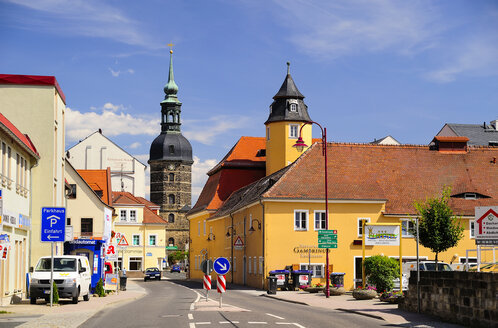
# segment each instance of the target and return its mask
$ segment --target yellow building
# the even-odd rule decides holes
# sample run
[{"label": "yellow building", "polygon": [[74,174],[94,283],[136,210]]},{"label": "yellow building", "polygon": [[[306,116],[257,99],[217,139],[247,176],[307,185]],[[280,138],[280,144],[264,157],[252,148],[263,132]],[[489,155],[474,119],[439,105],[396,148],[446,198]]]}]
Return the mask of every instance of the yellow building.
[{"label": "yellow building", "polygon": [[[31,184],[32,188],[32,206],[29,215],[32,219],[31,229],[32,235],[30,251],[28,255],[28,261],[31,266],[35,265],[39,257],[50,255],[51,251],[51,242],[41,242],[41,217],[42,207],[65,207],[65,191],[64,172],[65,158],[64,154],[65,144],[65,97],[55,77],[51,76],[40,76],[0,74],[0,107],[3,114],[16,126],[25,133],[29,134],[41,157],[38,165],[32,168]],[[63,242],[57,242],[54,251],[58,255],[63,255]]]},{"label": "yellow building", "polygon": [[130,193],[126,192],[113,192],[113,205],[116,210],[117,214],[114,224],[114,236],[115,242],[121,241],[118,245],[119,253],[118,266],[126,269],[129,277],[141,277],[144,270],[149,267],[154,267],[163,268],[167,260],[166,255],[166,248],[167,244],[166,233],[166,228],[167,222],[158,215],[159,206],[143,198],[134,196]]},{"label": "yellow building", "polygon": [[[467,139],[461,137],[450,139],[436,137],[430,146],[327,143],[328,193],[329,217],[325,216],[325,174],[323,144],[317,141],[301,155],[293,147],[298,136],[294,131],[299,130],[304,122],[310,121],[305,104],[289,73],[274,99],[266,125],[266,145],[261,145],[261,138],[243,137],[219,164],[208,173],[209,177],[197,202],[188,215],[190,226],[190,278],[202,279],[200,264],[204,258],[227,257],[233,265],[226,281],[261,288],[265,286],[269,271],[290,267],[313,270],[313,282],[325,282],[326,250],[318,248],[318,230],[325,229],[327,219],[329,229],[338,231],[338,247],[329,251],[331,271],[345,273],[345,288],[350,289],[361,282],[362,233],[361,222],[365,220],[372,223],[402,223],[403,260],[413,260],[416,255],[416,242],[409,233],[410,219],[416,216],[414,201],[423,201],[428,197],[440,195],[445,186],[452,187],[450,205],[464,227],[464,236],[457,246],[439,255],[439,259],[447,262],[464,260],[467,249],[476,249],[473,234],[474,207],[479,206],[492,206],[497,204],[498,192],[498,170],[492,159],[498,157],[498,149],[491,147],[471,147],[466,144]],[[366,246],[366,256],[381,254],[396,258],[400,254],[397,246]],[[434,253],[420,246],[420,258],[434,260]],[[311,131],[307,131],[303,127],[303,140],[310,146]],[[266,161],[266,175],[261,177],[262,164]]]},{"label": "yellow building", "polygon": [[28,261],[31,222],[30,211],[32,192],[30,185],[32,167],[36,165],[40,157],[35,147],[31,142],[28,136],[19,131],[7,118],[0,113],[0,306],[19,301],[26,296],[26,275],[29,266]]}]

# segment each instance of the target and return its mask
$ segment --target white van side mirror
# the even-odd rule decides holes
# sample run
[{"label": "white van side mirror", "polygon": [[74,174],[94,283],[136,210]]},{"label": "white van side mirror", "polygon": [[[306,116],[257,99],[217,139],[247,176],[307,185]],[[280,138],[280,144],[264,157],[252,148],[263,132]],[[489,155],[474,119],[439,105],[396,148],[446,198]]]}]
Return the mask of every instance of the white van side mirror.
[{"label": "white van side mirror", "polygon": [[81,267],[83,268],[80,268],[79,273],[86,272],[86,268],[85,267]]}]

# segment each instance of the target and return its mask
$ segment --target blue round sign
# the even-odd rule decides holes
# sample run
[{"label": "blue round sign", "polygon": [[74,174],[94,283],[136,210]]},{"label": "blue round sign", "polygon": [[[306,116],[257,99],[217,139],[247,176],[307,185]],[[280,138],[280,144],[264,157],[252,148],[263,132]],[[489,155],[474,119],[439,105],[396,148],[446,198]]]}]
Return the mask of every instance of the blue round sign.
[{"label": "blue round sign", "polygon": [[230,269],[230,263],[227,258],[221,257],[219,258],[217,258],[214,262],[214,270],[217,274],[221,275],[225,275]]}]

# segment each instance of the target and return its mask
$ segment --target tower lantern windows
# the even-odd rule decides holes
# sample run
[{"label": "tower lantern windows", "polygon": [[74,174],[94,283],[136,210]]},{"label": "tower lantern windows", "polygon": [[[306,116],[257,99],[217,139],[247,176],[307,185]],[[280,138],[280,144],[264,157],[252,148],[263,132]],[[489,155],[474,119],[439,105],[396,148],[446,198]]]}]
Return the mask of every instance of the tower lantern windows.
[{"label": "tower lantern windows", "polygon": [[174,145],[169,145],[169,152],[170,154],[174,154],[175,153],[175,149]]}]

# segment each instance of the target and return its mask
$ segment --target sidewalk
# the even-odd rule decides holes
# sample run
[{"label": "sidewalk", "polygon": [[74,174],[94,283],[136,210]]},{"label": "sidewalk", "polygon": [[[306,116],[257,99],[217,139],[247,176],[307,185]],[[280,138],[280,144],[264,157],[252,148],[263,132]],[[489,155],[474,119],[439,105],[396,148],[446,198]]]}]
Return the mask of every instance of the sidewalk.
[{"label": "sidewalk", "polygon": [[397,304],[391,304],[374,299],[370,300],[356,300],[349,294],[338,296],[331,296],[327,299],[324,293],[310,293],[302,291],[277,291],[277,294],[273,295],[263,294],[263,296],[280,300],[290,302],[328,309],[349,312],[376,318],[383,320],[390,324],[405,326],[423,325],[441,327],[461,327],[456,325],[440,321],[436,318],[421,314],[399,310]]},{"label": "sidewalk", "polygon": [[145,296],[146,291],[132,280],[128,278],[126,291],[121,291],[117,294],[110,295],[101,298],[92,296],[88,302],[83,301],[81,297],[78,304],[71,304],[70,301],[61,300],[62,305],[53,306],[52,308],[43,301],[38,299],[38,305],[33,305],[29,304],[29,300],[25,300],[20,304],[14,304],[0,307],[0,311],[7,311],[8,313],[4,314],[0,314],[0,326],[2,326],[2,322],[24,322],[20,327],[37,327],[68,328],[77,327],[103,308],[127,301],[131,301]]}]

